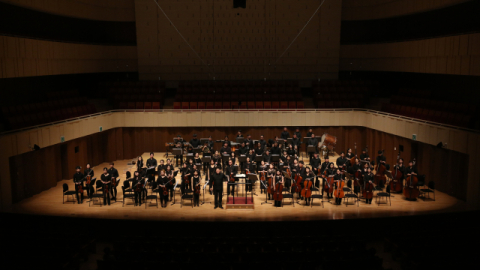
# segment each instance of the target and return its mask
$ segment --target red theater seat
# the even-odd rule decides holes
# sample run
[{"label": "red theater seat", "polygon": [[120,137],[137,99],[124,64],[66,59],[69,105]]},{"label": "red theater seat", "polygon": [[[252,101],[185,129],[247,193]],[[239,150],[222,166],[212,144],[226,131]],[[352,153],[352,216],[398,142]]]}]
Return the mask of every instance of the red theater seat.
[{"label": "red theater seat", "polygon": [[127,105],[127,109],[135,109],[135,102],[128,102]]},{"label": "red theater seat", "polygon": [[288,102],[286,101],[281,101],[280,104],[280,108],[283,109],[288,109]]},{"label": "red theater seat", "polygon": [[198,102],[198,104],[197,108],[202,110],[206,108],[206,103],[204,102]]},{"label": "red theater seat", "polygon": [[152,109],[152,102],[145,102],[144,105],[144,109]]},{"label": "red theater seat", "polygon": [[192,109],[197,109],[197,102],[190,102],[189,106],[191,110]]},{"label": "red theater seat", "polygon": [[214,109],[222,109],[223,105],[221,101],[216,101],[214,104]]},{"label": "red theater seat", "polygon": [[279,109],[280,107],[280,102],[278,101],[273,101],[272,104],[272,109]]},{"label": "red theater seat", "polygon": [[180,103],[182,104],[181,108],[184,109],[189,109],[189,102],[184,102]]},{"label": "red theater seat", "polygon": [[255,109],[255,102],[251,101],[248,101],[247,105],[248,109]]},{"label": "red theater seat", "polygon": [[256,109],[263,109],[263,101],[257,101],[256,104]]},{"label": "red theater seat", "polygon": [[181,109],[181,102],[174,102],[174,109]]},{"label": "red theater seat", "polygon": [[225,102],[224,100],[222,107],[224,109],[231,109],[231,103],[229,102]]},{"label": "red theater seat", "polygon": [[144,103],[142,102],[136,102],[136,109],[144,109]]},{"label": "red theater seat", "polygon": [[154,110],[160,109],[160,102],[152,102],[152,109],[156,109]]},{"label": "red theater seat", "polygon": [[272,102],[268,101],[266,101],[262,104],[264,104],[264,109],[271,109],[272,107]]},{"label": "red theater seat", "polygon": [[289,101],[289,108],[292,109],[296,109],[296,102],[294,101]]}]

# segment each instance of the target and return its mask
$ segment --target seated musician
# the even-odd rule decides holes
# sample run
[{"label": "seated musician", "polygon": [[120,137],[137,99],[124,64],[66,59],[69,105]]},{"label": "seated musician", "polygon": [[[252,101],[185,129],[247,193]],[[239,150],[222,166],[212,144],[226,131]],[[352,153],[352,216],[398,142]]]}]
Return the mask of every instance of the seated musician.
[{"label": "seated musician", "polygon": [[337,167],[342,170],[345,170],[347,166],[348,161],[346,157],[345,158],[345,154],[346,153],[342,152],[340,157],[338,159],[337,157],[336,163]]},{"label": "seated musician", "polygon": [[[355,163],[351,168],[351,174],[352,174],[354,178],[354,176],[357,171],[361,173],[359,174],[364,174],[361,172],[363,172],[361,164],[358,158],[355,159]],[[354,192],[357,193],[360,191],[360,187],[358,186],[354,186]]]},{"label": "seated musician", "polygon": [[[405,170],[405,174],[406,174],[405,178],[407,178],[412,175],[418,175],[417,167],[413,166],[413,161],[411,161],[410,160],[409,165]],[[407,187],[409,185],[408,180],[406,183]]]},{"label": "seated musician", "polygon": [[[273,189],[275,190],[278,183],[279,184],[284,185],[284,177],[281,172],[280,170],[277,170],[275,174],[274,181]],[[281,207],[281,201],[275,201],[274,207]]]},{"label": "seated musician", "polygon": [[143,157],[142,156],[138,156],[137,161],[137,165],[136,163],[137,169],[137,170],[139,173],[142,172],[144,164],[143,159]]},{"label": "seated musician", "polygon": [[203,154],[203,157],[211,156],[211,149],[208,145],[208,142],[204,142],[204,143],[201,149]]},{"label": "seated musician", "polygon": [[194,160],[192,159],[188,159],[187,167],[191,170],[193,169],[194,164]]},{"label": "seated musician", "polygon": [[241,132],[241,131],[240,129],[237,133],[237,136],[235,137],[239,138],[243,138],[243,136]]},{"label": "seated musician", "polygon": [[216,172],[212,175],[211,176],[212,185],[209,190],[214,192],[214,202],[215,204],[214,209],[215,209],[219,207],[223,209],[222,205],[223,189],[223,183],[224,179],[228,179],[226,175],[222,173],[219,167],[216,167]]},{"label": "seated musician", "polygon": [[[132,188],[134,191],[135,202],[135,206],[141,206],[142,200],[142,193],[144,192],[144,188],[145,180],[140,176],[138,171],[135,171],[134,173],[134,177],[132,183]],[[137,187],[138,185],[138,189]]]},{"label": "seated musician", "polygon": [[289,158],[287,151],[286,150],[282,152],[284,153],[280,156],[280,165],[283,165],[281,166],[286,165],[284,166],[288,165],[286,163],[288,156]]},{"label": "seated musician", "polygon": [[350,147],[347,151],[346,155],[345,156],[346,158],[350,160],[352,158],[355,156],[352,152],[352,150]]},{"label": "seated musician", "polygon": [[[182,195],[191,191],[191,180],[190,182],[191,176],[191,170],[187,165],[185,162],[181,170],[182,177],[181,175],[182,182],[181,180],[181,191]],[[188,184],[186,183],[189,182]]]},{"label": "seated musician", "polygon": [[199,144],[200,146],[200,141],[201,140],[197,139],[197,134],[194,134],[192,139],[191,139],[189,143],[190,143],[190,145],[194,148],[198,148]]},{"label": "seated musician", "polygon": [[271,154],[274,155],[280,155],[281,153],[281,149],[280,149],[277,141],[276,140],[273,144],[273,145],[270,150]]},{"label": "seated musician", "polygon": [[264,151],[264,149],[259,141],[257,144],[257,147],[255,149],[255,154],[258,155],[263,155]]},{"label": "seated musician", "polygon": [[[338,187],[340,181],[344,181],[345,180],[344,173],[343,174],[340,168],[337,168],[337,171],[334,177],[335,182]],[[336,198],[335,201],[337,205],[341,205],[342,198]]]},{"label": "seated musician", "polygon": [[286,140],[291,137],[290,136],[290,135],[288,131],[287,127],[284,127],[284,129],[282,133],[281,134],[281,138],[285,140]]},{"label": "seated musician", "polygon": [[[304,181],[307,177],[306,169],[303,161],[300,161],[298,164],[298,171],[297,171],[300,175]],[[297,192],[299,192],[300,197],[298,198],[303,199],[303,197],[301,195],[301,190],[297,190]],[[301,187],[302,189],[304,186],[302,180]]]},{"label": "seated musician", "polygon": [[166,163],[166,167],[169,166],[170,166],[173,171],[174,169],[174,165],[170,159],[167,159]]},{"label": "seated musician", "polygon": [[232,152],[229,158],[229,160],[231,160],[234,166],[236,163],[236,159],[237,159],[235,155],[235,152]]},{"label": "seated musician", "polygon": [[[266,174],[268,167],[263,160],[262,160],[260,164],[260,166],[258,166],[258,172],[260,176],[263,172],[264,173]],[[263,185],[262,183],[260,184],[261,194],[266,191],[265,190],[266,183],[264,181]],[[265,179],[266,181],[266,178]]]},{"label": "seated musician", "polygon": [[299,149],[297,145],[292,146],[294,147],[293,150],[294,153],[293,156],[296,160],[297,159],[299,158]]},{"label": "seated musician", "polygon": [[170,180],[171,179],[173,179],[167,186],[168,190],[169,188],[170,198],[169,196],[170,202],[173,198],[173,191],[176,181],[174,178],[173,180],[174,174],[173,168],[171,165],[167,165],[166,168],[165,172],[165,176]]},{"label": "seated musician", "polygon": [[253,149],[250,149],[246,156],[246,157],[250,158],[251,161],[255,161],[255,153]]},{"label": "seated musician", "polygon": [[[268,178],[272,177],[271,178],[273,179],[276,173],[276,169],[275,171],[273,164],[269,164],[267,172],[267,184],[268,182]],[[268,200],[274,199],[272,197],[272,196],[273,195],[269,193],[268,196]]]},{"label": "seated musician", "polygon": [[360,160],[366,161],[370,162],[370,158],[368,154],[366,153],[366,149],[364,149],[363,148],[362,153],[360,156]]},{"label": "seated musician", "polygon": [[[110,189],[111,177],[108,172],[107,168],[103,168],[103,173],[101,177],[101,181],[103,185],[103,192],[104,198],[103,202],[105,206],[107,202],[109,206],[110,204]],[[108,192],[105,191],[108,189]]]},{"label": "seated musician", "polygon": [[321,164],[321,160],[318,154],[319,153],[314,153],[314,156],[311,161],[310,165],[312,166],[312,170],[315,175],[316,175],[314,183],[314,186],[318,188],[320,185],[318,178],[319,177],[318,172],[319,167],[320,169]]},{"label": "seated musician", "polygon": [[164,195],[163,188],[168,188],[167,185],[167,184],[169,180],[167,176],[166,175],[164,170],[161,170],[159,176],[157,179],[157,185],[159,190],[160,196],[161,207],[164,208],[168,207],[167,206],[168,198],[168,191],[166,196],[165,193]]},{"label": "seated musician", "polygon": [[223,143],[225,144],[226,143],[228,147],[232,148],[231,147],[231,142],[228,137],[229,136],[225,136]]},{"label": "seated musician", "polygon": [[[91,166],[88,162],[86,165],[86,169],[84,171],[85,179],[88,176],[92,177],[90,178],[93,179],[94,177],[94,172],[92,168],[91,170]],[[92,185],[93,182],[90,182],[90,185],[86,185],[87,193],[87,195],[90,199],[93,194],[94,192],[94,187]]]},{"label": "seated musician", "polygon": [[292,157],[295,157],[295,151],[293,146],[291,145],[293,144],[289,144],[286,150],[287,150],[287,154]]},{"label": "seated musician", "polygon": [[388,170],[390,169],[390,165],[386,163],[386,158],[383,154],[383,152],[384,151],[380,150],[378,151],[378,155],[376,159],[376,163],[377,165],[381,163],[382,164],[386,167],[387,171]]},{"label": "seated musician", "polygon": [[[363,177],[364,183],[368,183],[373,184],[374,178],[374,173],[373,175],[371,167],[368,166],[366,170],[366,172]],[[369,204],[371,204],[372,200],[372,198],[368,199],[366,199],[366,203]],[[365,190],[365,187],[364,188]]]},{"label": "seated musician", "polygon": [[191,144],[189,144],[187,148],[187,153],[193,153],[193,148]]},{"label": "seated musician", "polygon": [[[81,168],[78,166],[77,165],[75,174],[73,176],[73,181],[75,185],[75,191],[78,205],[83,203],[84,196],[83,191],[84,186],[83,184],[84,178],[84,174],[81,173]],[[82,192],[79,191],[80,187],[82,188]],[[79,195],[80,192],[80,197]]]},{"label": "seated musician", "polygon": [[[232,160],[230,160],[229,159],[228,164],[225,168],[225,173],[228,177],[230,182],[234,180],[230,178],[234,177],[237,173],[237,169],[234,165]],[[234,194],[235,190],[235,185],[228,184],[227,187],[227,195]]]},{"label": "seated musician", "polygon": [[263,160],[266,164],[270,164],[271,159],[271,155],[269,150],[268,151],[267,149],[263,155]]},{"label": "seated musician", "polygon": [[[305,181],[312,181],[312,183],[315,178],[315,175],[308,166],[307,168],[306,166],[305,171],[305,177],[303,183],[303,187],[305,187]],[[311,199],[311,197],[307,198],[305,198],[305,201],[306,205],[310,205]],[[313,184],[310,188],[310,192],[312,190],[313,186]]]},{"label": "seated musician", "polygon": [[313,133],[313,129],[311,128],[310,127],[307,133],[306,137],[310,138]]},{"label": "seated musician", "polygon": [[[202,188],[200,187],[201,183],[201,177],[198,170],[197,170],[193,172],[192,182],[193,188],[194,190],[197,188]],[[200,194],[195,192],[193,192],[194,198],[194,208],[195,206],[199,207],[199,200]]]},{"label": "seated musician", "polygon": [[115,178],[116,180],[117,181],[115,187],[112,182],[112,184],[110,190],[112,197],[113,200],[116,200],[117,190],[116,188],[119,183],[118,183],[117,179],[119,176],[119,174],[116,168],[114,168],[114,162],[110,163],[110,168],[108,169],[108,173],[112,179]]},{"label": "seated musician", "polygon": [[193,164],[199,165],[197,164],[202,164],[202,161],[199,155],[199,153],[195,153],[193,162],[195,163]]},{"label": "seated musician", "polygon": [[[317,151],[318,141],[315,137],[315,135],[313,132],[310,136],[310,140],[309,138],[307,142],[307,147],[310,146],[314,146],[315,150],[315,154]],[[310,162],[311,164],[311,160],[313,157],[313,153],[310,153]]]},{"label": "seated musician", "polygon": [[266,140],[265,142],[264,137],[265,136],[261,135],[259,140],[258,141],[259,145],[260,144],[262,149],[264,150],[266,145]]},{"label": "seated musician", "polygon": [[214,141],[213,141],[211,136],[209,136],[208,139],[207,143],[209,150],[210,148],[210,153],[213,153],[214,151]]}]

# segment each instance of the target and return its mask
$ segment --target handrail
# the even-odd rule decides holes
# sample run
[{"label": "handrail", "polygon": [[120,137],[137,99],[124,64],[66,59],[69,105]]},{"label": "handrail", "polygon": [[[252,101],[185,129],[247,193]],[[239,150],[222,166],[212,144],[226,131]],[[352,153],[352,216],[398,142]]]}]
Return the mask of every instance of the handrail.
[{"label": "handrail", "polygon": [[103,115],[120,112],[159,112],[157,113],[166,112],[256,112],[293,112],[291,111],[300,112],[336,112],[334,111],[343,112],[348,111],[373,113],[399,119],[432,125],[480,134],[480,130],[477,130],[466,128],[425,120],[385,112],[362,108],[317,108],[315,109],[117,109],[106,111],[96,113],[62,120],[23,128],[0,133],[0,136],[3,136],[16,133],[64,123],[72,122],[88,118],[97,117]]}]

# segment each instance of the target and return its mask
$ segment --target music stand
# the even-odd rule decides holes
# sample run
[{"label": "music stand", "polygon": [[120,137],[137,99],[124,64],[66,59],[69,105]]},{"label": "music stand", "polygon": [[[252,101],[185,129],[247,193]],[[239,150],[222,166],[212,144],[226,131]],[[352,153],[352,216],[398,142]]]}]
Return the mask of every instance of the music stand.
[{"label": "music stand", "polygon": [[205,142],[208,142],[209,140],[209,138],[201,138],[200,141],[201,145],[203,146]]},{"label": "music stand", "polygon": [[289,144],[291,144],[293,148],[293,138],[287,138],[287,139],[286,143]]},{"label": "music stand", "polygon": [[193,153],[196,154],[194,153],[199,153],[199,155],[202,151],[203,150],[199,147],[197,148],[193,148]]},{"label": "music stand", "polygon": [[245,163],[246,161],[246,155],[239,155],[238,158],[239,163]]},{"label": "music stand", "polygon": [[240,153],[239,149],[236,149],[234,153],[235,153],[235,156],[239,156],[240,154]]},{"label": "music stand", "polygon": [[271,163],[278,164],[280,159],[280,155],[276,154],[272,154],[271,157]]},{"label": "music stand", "polygon": [[263,160],[263,156],[261,155],[256,155],[255,158],[255,162],[261,162]]},{"label": "music stand", "polygon": [[222,154],[222,162],[224,165],[227,164],[230,157],[231,156],[227,155]]},{"label": "music stand", "polygon": [[247,175],[247,176],[251,183],[250,184],[252,187],[252,193],[253,195],[258,196],[253,190],[254,190],[253,187],[256,185],[254,185],[259,179],[257,174],[251,173]]},{"label": "music stand", "polygon": [[174,143],[177,144],[175,143],[179,142],[183,143],[183,138],[179,138],[179,140],[176,136],[176,138],[173,138]]},{"label": "music stand", "polygon": [[194,158],[194,154],[192,153],[187,153],[186,158],[185,162],[186,160],[187,164],[191,158],[192,160]]},{"label": "music stand", "polygon": [[205,190],[208,184],[210,183],[211,179],[207,182],[206,182],[203,188],[203,200],[201,204],[202,205],[206,203],[210,203],[210,204],[213,202],[209,201],[211,202],[206,202],[205,199]]},{"label": "music stand", "polygon": [[[307,143],[308,145],[308,140],[312,137],[304,137],[303,140],[304,144],[305,142],[306,147],[308,146]],[[307,152],[307,148],[305,150],[306,154]]]},{"label": "music stand", "polygon": [[273,204],[270,202],[268,202],[268,196],[267,198],[268,194],[267,196],[268,191],[267,193],[268,188],[263,181],[260,181],[260,185],[263,185],[265,189],[265,195],[266,197],[265,202],[262,202],[261,205],[266,204]]},{"label": "music stand", "polygon": [[314,153],[316,152],[315,146],[311,145],[308,145],[307,148],[307,154]]},{"label": "music stand", "polygon": [[239,145],[240,144],[244,142],[244,137],[236,137],[236,141]]}]

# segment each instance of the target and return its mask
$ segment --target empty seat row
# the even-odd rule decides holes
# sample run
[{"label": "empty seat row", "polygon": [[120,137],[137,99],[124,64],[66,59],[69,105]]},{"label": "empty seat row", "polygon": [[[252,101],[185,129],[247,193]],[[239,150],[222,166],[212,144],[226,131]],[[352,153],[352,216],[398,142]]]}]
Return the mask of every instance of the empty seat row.
[{"label": "empty seat row", "polygon": [[262,81],[258,80],[246,81],[237,81],[182,81],[178,84],[180,88],[185,87],[203,87],[207,86],[207,87],[211,86],[226,87],[264,87],[262,86],[269,87],[297,87],[299,84],[299,82],[295,80],[276,80]]},{"label": "empty seat row", "polygon": [[117,106],[117,109],[134,109],[141,110],[162,109],[162,103],[160,102],[149,102],[151,101],[145,102],[138,101],[136,102],[119,102]]},{"label": "empty seat row", "polygon": [[16,105],[6,107],[2,107],[2,111],[4,118],[8,118],[8,117],[21,115],[33,113],[42,112],[54,109],[68,108],[71,107],[84,105],[87,103],[87,99],[83,97],[76,97],[74,98],[70,98],[57,100],[53,100],[42,102],[28,104]]},{"label": "empty seat row", "polygon": [[174,101],[181,102],[210,101],[236,102],[244,100],[245,101],[281,101],[286,100],[297,101],[301,101],[302,97],[301,93],[281,94],[258,94],[253,95],[243,94],[210,94],[206,95],[198,94],[182,94],[184,95],[177,94]]},{"label": "empty seat row", "polygon": [[174,109],[228,109],[290,109],[304,109],[304,101],[257,101],[227,102],[216,101],[214,102],[210,101],[208,102],[174,102]]},{"label": "empty seat row", "polygon": [[248,94],[252,94],[261,93],[266,94],[289,93],[300,93],[301,91],[299,87],[220,87],[181,87],[177,89],[177,93],[184,94],[198,93],[205,94],[224,94],[222,93],[231,94],[241,94],[243,93]]},{"label": "empty seat row", "polygon": [[326,108],[330,109],[335,108],[363,108],[364,104],[361,100],[357,100],[353,99],[354,100],[316,100],[316,108]]},{"label": "empty seat row", "polygon": [[156,95],[148,94],[150,95],[136,94],[138,95],[132,94],[128,95],[124,94],[125,95],[115,95],[114,97],[114,101],[119,102],[123,101],[126,102],[133,102],[140,101],[144,102],[146,101],[155,102],[155,101],[163,103],[164,97],[162,94],[154,94]]},{"label": "empty seat row", "polygon": [[378,82],[377,81],[373,81],[365,80],[364,81],[358,80],[322,80],[320,81],[313,81],[312,84],[313,87],[322,86],[372,86],[377,86]]},{"label": "empty seat row", "polygon": [[472,115],[477,111],[477,106],[473,104],[467,104],[452,102],[435,100],[424,98],[416,98],[408,96],[393,96],[391,100],[392,104],[400,105],[413,106],[431,109],[434,110],[444,110],[453,112],[457,112]]}]

